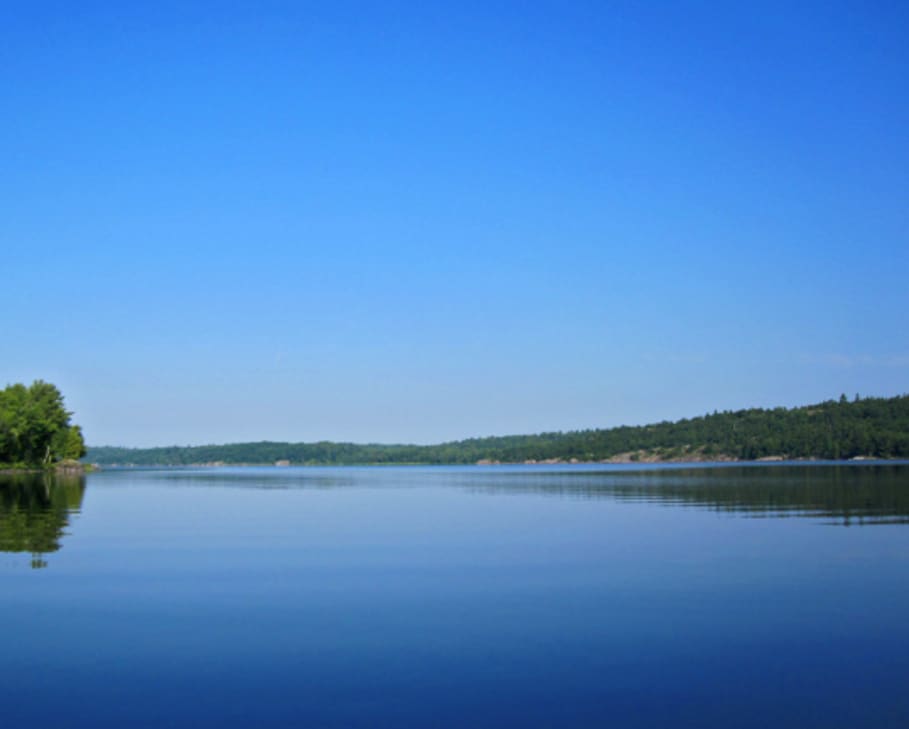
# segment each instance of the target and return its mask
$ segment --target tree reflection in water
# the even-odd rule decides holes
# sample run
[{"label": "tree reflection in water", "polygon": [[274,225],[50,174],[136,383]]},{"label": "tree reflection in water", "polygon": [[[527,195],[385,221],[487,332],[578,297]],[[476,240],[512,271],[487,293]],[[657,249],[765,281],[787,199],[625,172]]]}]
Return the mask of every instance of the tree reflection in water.
[{"label": "tree reflection in water", "polygon": [[772,518],[793,517],[817,518],[843,526],[898,523],[909,523],[909,464],[806,464],[793,465],[706,467],[593,471],[569,473],[512,474],[484,484],[474,484],[479,490],[536,492],[549,495],[697,507],[717,511]]},{"label": "tree reflection in water", "polygon": [[31,567],[42,568],[47,566],[45,555],[59,550],[72,514],[80,511],[85,488],[85,476],[67,476],[52,474],[16,474],[12,475],[0,475],[0,551],[18,553],[32,553]]}]

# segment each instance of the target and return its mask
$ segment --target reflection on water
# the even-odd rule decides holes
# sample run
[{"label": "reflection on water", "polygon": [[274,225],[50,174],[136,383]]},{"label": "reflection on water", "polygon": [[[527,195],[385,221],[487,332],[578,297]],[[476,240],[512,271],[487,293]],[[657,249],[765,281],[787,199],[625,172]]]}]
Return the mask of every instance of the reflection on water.
[{"label": "reflection on water", "polygon": [[769,518],[804,517],[845,525],[909,523],[909,462],[878,462],[872,463],[818,463],[684,466],[672,465],[597,466],[401,467],[196,468],[157,470],[125,470],[98,474],[122,483],[168,485],[175,488],[207,486],[221,488],[296,489],[399,488],[455,487],[477,494],[536,494],[547,496],[611,500],[697,508]]},{"label": "reflection on water", "polygon": [[[113,469],[88,475],[89,499],[81,482],[30,477],[0,481],[0,548],[19,553],[0,559],[0,624],[4,627],[0,693],[4,727],[175,727],[435,727],[439,729],[650,727],[841,729],[909,726],[909,622],[909,498],[909,463],[698,466],[603,465],[462,467]],[[895,526],[843,530],[823,525],[904,522]],[[32,554],[38,567],[50,561],[50,570],[21,569]]]},{"label": "reflection on water", "polygon": [[758,517],[798,517],[819,518],[846,525],[909,523],[909,464],[833,465],[806,464],[779,466],[742,466],[596,472],[575,472],[540,474],[515,474],[477,485],[481,490],[531,492],[550,495],[697,507]]},{"label": "reflection on water", "polygon": [[34,569],[48,566],[43,556],[61,549],[61,540],[70,521],[70,515],[80,511],[85,487],[85,478],[81,476],[62,476],[51,474],[18,474],[14,475],[0,475],[0,552],[32,553],[31,565]]},{"label": "reflection on water", "polygon": [[[813,518],[844,525],[909,523],[909,464],[898,464],[739,466],[707,467],[560,468],[547,471],[535,468],[369,468],[203,469],[109,472],[98,476],[114,477],[122,484],[150,482],[178,487],[203,486],[268,489],[334,489],[374,487],[456,487],[478,494],[493,493],[535,494],[554,497],[599,499],[689,507],[768,518],[797,517]],[[0,551],[32,554],[32,567],[46,567],[45,555],[59,550],[72,514],[80,512],[86,478],[48,474],[0,475]]]}]

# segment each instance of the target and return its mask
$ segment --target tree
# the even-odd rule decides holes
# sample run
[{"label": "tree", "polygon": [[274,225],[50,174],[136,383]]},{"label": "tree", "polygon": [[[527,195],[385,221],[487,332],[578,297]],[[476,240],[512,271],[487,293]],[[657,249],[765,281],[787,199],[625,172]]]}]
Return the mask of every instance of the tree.
[{"label": "tree", "polygon": [[38,380],[28,387],[21,384],[10,385],[0,392],[0,463],[17,464],[28,466],[47,465],[65,458],[80,458],[86,451],[80,428],[70,424],[71,413],[65,409],[62,394],[53,384]]},{"label": "tree", "polygon": [[62,460],[77,460],[83,457],[86,453],[86,448],[80,426],[76,425],[72,425],[63,430],[59,431],[55,437],[52,446],[52,452]]}]

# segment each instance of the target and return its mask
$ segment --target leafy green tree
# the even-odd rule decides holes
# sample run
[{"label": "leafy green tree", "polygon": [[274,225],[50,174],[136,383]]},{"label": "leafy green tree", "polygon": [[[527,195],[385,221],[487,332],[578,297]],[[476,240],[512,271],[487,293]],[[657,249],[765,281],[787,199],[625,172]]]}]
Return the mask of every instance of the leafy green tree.
[{"label": "leafy green tree", "polygon": [[47,465],[65,458],[80,458],[86,451],[80,428],[69,423],[71,414],[65,409],[62,394],[53,384],[38,380],[28,387],[22,384],[10,385],[0,392],[0,463],[30,466]]},{"label": "leafy green tree", "polygon": [[76,425],[72,425],[57,433],[52,444],[52,452],[62,460],[78,460],[86,455],[86,448],[80,426]]}]

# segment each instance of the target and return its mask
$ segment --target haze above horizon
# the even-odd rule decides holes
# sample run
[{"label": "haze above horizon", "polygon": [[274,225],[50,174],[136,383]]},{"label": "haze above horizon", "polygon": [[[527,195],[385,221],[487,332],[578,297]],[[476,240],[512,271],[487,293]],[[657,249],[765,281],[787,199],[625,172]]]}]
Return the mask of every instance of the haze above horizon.
[{"label": "haze above horizon", "polygon": [[908,390],[909,241],[909,7],[901,3],[672,3],[660,8],[627,3],[404,4],[159,3],[149,6],[90,3],[8,7],[0,28],[0,77],[5,89],[0,126],[0,230],[4,267],[0,383],[45,379],[59,386],[90,444],[141,446],[270,440],[435,443],[475,436],[597,428],[671,420],[727,409],[802,405],[840,396],[892,396]]}]

